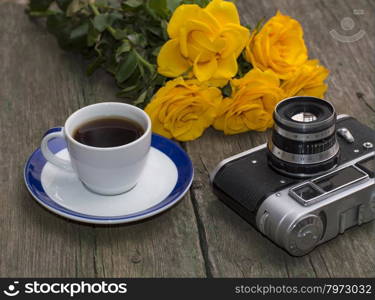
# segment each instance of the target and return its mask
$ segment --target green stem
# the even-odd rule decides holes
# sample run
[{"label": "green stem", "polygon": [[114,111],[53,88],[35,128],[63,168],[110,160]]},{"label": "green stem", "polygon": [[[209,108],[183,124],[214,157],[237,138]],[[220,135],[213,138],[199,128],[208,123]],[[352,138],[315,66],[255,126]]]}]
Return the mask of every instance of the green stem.
[{"label": "green stem", "polygon": [[57,14],[57,12],[56,11],[48,10],[46,11],[29,11],[29,15],[33,17],[46,17],[48,16]]},{"label": "green stem", "polygon": [[133,50],[138,60],[143,64],[149,69],[150,73],[154,73],[155,71],[154,66],[152,65],[147,61],[139,54],[135,48],[133,48]]},{"label": "green stem", "polygon": [[[89,4],[89,5],[95,15],[96,16],[100,15],[100,13],[98,9],[95,5],[96,4],[90,3]],[[108,26],[107,29],[111,34],[115,39],[115,30],[112,26]]]},{"label": "green stem", "polygon": [[118,12],[122,12],[124,11],[120,8],[113,7],[105,5],[101,5],[100,7],[104,9],[111,10],[120,11]]},{"label": "green stem", "polygon": [[100,15],[100,13],[98,9],[93,3],[89,3],[89,5],[92,10],[96,16]]},{"label": "green stem", "polygon": [[107,29],[111,34],[115,39],[115,30],[112,26],[108,26]]}]

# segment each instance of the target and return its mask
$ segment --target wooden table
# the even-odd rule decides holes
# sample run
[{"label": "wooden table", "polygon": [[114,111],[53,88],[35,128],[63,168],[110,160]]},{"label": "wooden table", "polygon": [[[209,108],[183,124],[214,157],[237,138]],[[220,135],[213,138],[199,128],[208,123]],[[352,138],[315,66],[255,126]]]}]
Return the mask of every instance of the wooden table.
[{"label": "wooden table", "polygon": [[[375,222],[354,228],[316,249],[309,255],[299,258],[291,257],[263,236],[230,210],[214,196],[209,185],[208,174],[220,160],[265,142],[265,134],[252,132],[234,136],[227,136],[213,130],[207,130],[203,137],[193,142],[182,144],[194,162],[195,179],[191,190],[179,204],[161,215],[145,221],[123,226],[98,226],[81,224],[58,217],[37,204],[28,193],[23,181],[23,165],[30,154],[40,143],[40,139],[45,130],[56,125],[62,125],[69,114],[83,106],[100,101],[120,101],[114,97],[117,89],[113,80],[103,72],[98,72],[88,79],[85,74],[85,62],[77,55],[66,53],[59,48],[54,38],[42,27],[25,16],[23,1],[0,0],[0,251],[0,276],[109,277],[358,277],[375,277]],[[319,59],[330,71],[328,99],[334,103],[339,113],[349,113],[375,129],[375,97],[374,92],[375,72],[375,17],[375,1],[369,0],[240,0],[238,4],[243,20],[254,26],[262,16],[269,18],[278,10],[299,20],[303,25],[310,56]],[[344,43],[333,38],[330,33],[332,29],[345,36],[352,36],[362,29],[365,35],[356,42]],[[351,17],[356,25],[353,30],[343,31],[340,24],[344,17]]]}]

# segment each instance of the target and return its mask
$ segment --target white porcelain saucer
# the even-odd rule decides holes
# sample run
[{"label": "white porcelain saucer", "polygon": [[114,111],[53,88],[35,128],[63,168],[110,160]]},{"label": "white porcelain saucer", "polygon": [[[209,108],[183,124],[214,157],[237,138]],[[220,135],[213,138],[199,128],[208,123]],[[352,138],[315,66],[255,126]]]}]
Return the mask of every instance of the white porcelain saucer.
[{"label": "white porcelain saucer", "polygon": [[[25,165],[24,175],[26,185],[33,197],[42,205],[51,211],[67,218],[82,222],[100,224],[114,224],[132,222],[153,216],[169,208],[181,199],[188,190],[192,182],[193,176],[193,167],[188,155],[174,142],[158,135],[153,134],[152,145],[145,168],[136,186],[129,192],[114,196],[104,196],[96,194],[86,189],[76,175],[62,170],[46,161],[39,148],[32,154]],[[68,158],[65,141],[61,139],[54,139],[49,142],[49,148],[60,157]]]}]

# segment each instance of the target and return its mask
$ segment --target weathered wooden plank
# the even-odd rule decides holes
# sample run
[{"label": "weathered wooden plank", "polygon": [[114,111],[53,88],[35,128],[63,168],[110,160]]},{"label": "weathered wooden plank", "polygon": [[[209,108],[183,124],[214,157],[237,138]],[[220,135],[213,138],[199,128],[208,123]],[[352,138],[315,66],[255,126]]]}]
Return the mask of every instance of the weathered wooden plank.
[{"label": "weathered wooden plank", "polygon": [[[44,29],[30,23],[23,14],[23,7],[3,3],[0,7],[0,33],[0,59],[1,65],[0,106],[0,158],[3,168],[0,178],[1,183],[0,244],[0,276],[202,276],[206,275],[197,237],[197,228],[189,198],[161,216],[145,222],[126,226],[106,227],[88,226],[66,221],[47,212],[32,201],[22,184],[22,166],[28,154],[37,146],[41,134],[46,128],[59,124],[74,110],[89,103],[105,100],[114,100],[115,88],[111,79],[103,74],[97,74],[91,79],[86,79],[83,73],[84,64],[76,56],[63,53]],[[207,275],[220,277],[269,276],[281,277],[288,276],[334,277],[341,276],[374,276],[374,224],[369,224],[352,230],[319,248],[308,256],[301,258],[292,258],[263,237],[218,201],[211,191],[208,182],[208,172],[222,159],[266,141],[263,133],[250,133],[232,137],[225,137],[220,133],[209,130],[202,139],[186,145],[196,167],[196,178],[192,191],[193,203],[198,216],[200,239],[206,261]],[[283,12],[297,18],[303,23],[311,56],[320,59],[332,71],[328,99],[334,102],[339,112],[348,112],[375,128],[374,112],[375,102],[373,85],[374,79],[374,20],[369,16],[375,7],[373,1],[303,1],[299,0],[259,1],[241,0],[239,4],[242,17],[254,25],[261,16],[271,17],[278,7]],[[362,27],[367,35],[356,43],[344,44],[333,40],[328,31],[335,29],[342,33],[353,34]],[[356,21],[357,27],[351,32],[340,31],[340,19],[348,15]],[[364,16],[354,16],[352,9],[364,9]]]},{"label": "weathered wooden plank", "polygon": [[204,264],[199,244],[198,231],[193,208],[189,196],[185,197],[180,204],[159,216],[144,222],[131,225],[110,227],[85,225],[65,220],[50,213],[37,204],[28,193],[23,183],[23,166],[28,156],[39,145],[41,136],[46,129],[56,125],[62,125],[67,116],[78,108],[93,102],[115,100],[116,89],[113,79],[100,72],[90,79],[86,78],[84,71],[85,63],[76,55],[68,54],[60,49],[52,36],[48,34],[44,27],[30,21],[24,13],[24,6],[1,2],[0,7],[0,141],[0,162],[2,169],[0,176],[0,277],[10,276],[14,277],[31,276],[73,277],[77,276],[188,277],[200,277],[205,276]]},{"label": "weathered wooden plank", "polygon": [[[209,129],[201,139],[185,145],[195,165],[196,176],[192,191],[194,204],[198,212],[199,223],[202,224],[202,238],[209,274],[215,277],[224,277],[228,276],[241,277],[247,276],[296,277],[371,277],[375,275],[375,227],[374,223],[355,228],[320,247],[305,257],[293,258],[266,239],[231,211],[212,194],[208,178],[209,172],[224,158],[265,142],[265,134],[252,132],[234,136],[227,136]],[[305,32],[305,38],[310,50],[310,56],[321,60],[323,64],[331,70],[327,99],[334,103],[339,113],[349,113],[375,129],[375,118],[374,73],[375,59],[373,54],[375,50],[375,20],[370,16],[374,10],[374,2],[362,0],[358,1],[342,0],[329,1],[323,0],[243,0],[238,3],[243,20],[254,26],[261,17],[270,18],[278,10],[299,20],[303,25]],[[335,29],[341,34],[352,35],[362,29],[366,32],[364,38],[352,43],[342,43],[332,38],[330,31]],[[355,29],[346,32],[339,26],[343,17],[351,17],[355,22]],[[363,15],[354,15],[353,9],[363,9]]]}]

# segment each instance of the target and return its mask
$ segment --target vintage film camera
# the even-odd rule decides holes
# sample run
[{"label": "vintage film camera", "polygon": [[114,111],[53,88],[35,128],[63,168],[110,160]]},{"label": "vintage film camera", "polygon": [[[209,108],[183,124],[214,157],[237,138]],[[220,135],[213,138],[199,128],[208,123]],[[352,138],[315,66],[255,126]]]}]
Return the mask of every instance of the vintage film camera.
[{"label": "vintage film camera", "polygon": [[275,125],[268,143],[249,150],[222,161],[211,174],[211,180],[215,194],[232,209],[274,242],[295,256],[305,255],[318,245],[331,239],[353,226],[368,222],[375,219],[375,132],[352,117],[345,115],[336,116],[334,107],[327,101],[312,97],[292,97],[284,100],[277,105],[274,112]]}]

